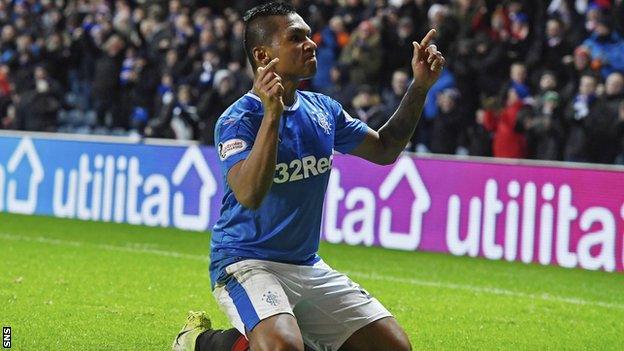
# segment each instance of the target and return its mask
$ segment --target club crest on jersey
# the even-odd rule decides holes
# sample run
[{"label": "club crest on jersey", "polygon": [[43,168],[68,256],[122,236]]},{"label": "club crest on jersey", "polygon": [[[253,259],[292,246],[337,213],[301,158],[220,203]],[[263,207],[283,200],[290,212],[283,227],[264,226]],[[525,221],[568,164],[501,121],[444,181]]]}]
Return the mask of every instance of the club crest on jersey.
[{"label": "club crest on jersey", "polygon": [[327,135],[331,134],[331,125],[329,122],[328,117],[326,113],[322,111],[315,111],[314,114],[316,118],[316,120],[319,125],[324,131]]},{"label": "club crest on jersey", "polygon": [[244,140],[240,139],[231,139],[224,142],[218,144],[218,150],[219,156],[222,161],[225,160],[231,156],[241,152],[245,150],[247,146],[247,144]]}]

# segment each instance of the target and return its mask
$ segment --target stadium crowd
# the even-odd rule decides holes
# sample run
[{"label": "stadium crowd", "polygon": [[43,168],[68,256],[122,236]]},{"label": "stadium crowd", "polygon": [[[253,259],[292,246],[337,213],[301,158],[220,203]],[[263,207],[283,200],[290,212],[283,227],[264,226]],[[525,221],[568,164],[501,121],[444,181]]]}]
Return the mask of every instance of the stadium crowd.
[{"label": "stadium crowd", "polygon": [[[326,93],[340,102],[349,113],[377,129],[391,116],[410,82],[411,41],[419,40],[429,28],[437,28],[436,44],[448,60],[447,68],[429,93],[421,122],[410,146],[411,150],[437,153],[624,164],[624,0],[453,0],[439,1],[417,0],[292,0],[312,30],[312,38],[317,44],[318,71],[313,80],[302,82],[301,88]],[[252,82],[244,51],[242,13],[260,1],[0,0],[0,129],[129,135],[197,140],[212,145],[215,121],[225,108],[250,89]]]}]

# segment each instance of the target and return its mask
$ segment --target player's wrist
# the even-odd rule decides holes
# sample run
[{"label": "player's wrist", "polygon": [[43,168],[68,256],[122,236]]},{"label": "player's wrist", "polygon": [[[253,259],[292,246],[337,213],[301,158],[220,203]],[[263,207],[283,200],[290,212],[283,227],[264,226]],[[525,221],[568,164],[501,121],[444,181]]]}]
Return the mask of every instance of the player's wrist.
[{"label": "player's wrist", "polygon": [[264,118],[273,121],[279,121],[283,112],[283,109],[277,108],[265,108],[264,113]]}]

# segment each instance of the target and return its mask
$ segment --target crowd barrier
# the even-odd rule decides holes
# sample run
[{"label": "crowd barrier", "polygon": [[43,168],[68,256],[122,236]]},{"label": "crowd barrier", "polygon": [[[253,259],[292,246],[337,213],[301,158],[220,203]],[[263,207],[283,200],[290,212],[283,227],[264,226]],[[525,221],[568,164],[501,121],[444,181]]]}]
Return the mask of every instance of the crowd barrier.
[{"label": "crowd barrier", "polygon": [[[324,208],[322,238],[329,242],[407,250],[431,251],[491,259],[609,271],[624,271],[624,167],[600,166],[452,157],[403,155],[391,166],[377,166],[351,156],[335,155]],[[96,139],[52,134],[2,132],[0,136],[0,211],[153,226],[170,226],[190,230],[209,230],[218,217],[223,187],[217,156],[213,148],[156,141],[131,142],[124,138],[102,137]]]}]

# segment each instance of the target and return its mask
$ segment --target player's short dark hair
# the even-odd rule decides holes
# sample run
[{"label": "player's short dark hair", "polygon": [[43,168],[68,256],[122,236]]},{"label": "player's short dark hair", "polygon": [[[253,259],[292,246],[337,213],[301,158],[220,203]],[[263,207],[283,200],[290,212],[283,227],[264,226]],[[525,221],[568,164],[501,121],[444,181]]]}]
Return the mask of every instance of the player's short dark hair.
[{"label": "player's short dark hair", "polygon": [[292,5],[279,1],[272,1],[252,8],[245,13],[243,17],[243,21],[245,25],[244,36],[244,48],[247,56],[254,70],[256,69],[256,65],[254,61],[253,52],[253,48],[260,45],[268,44],[272,39],[273,35],[277,29],[273,22],[266,19],[270,16],[284,16],[296,13],[296,9]]}]

